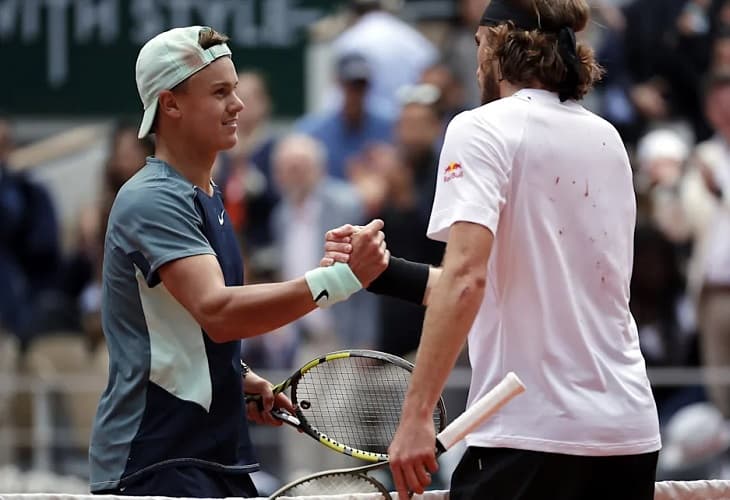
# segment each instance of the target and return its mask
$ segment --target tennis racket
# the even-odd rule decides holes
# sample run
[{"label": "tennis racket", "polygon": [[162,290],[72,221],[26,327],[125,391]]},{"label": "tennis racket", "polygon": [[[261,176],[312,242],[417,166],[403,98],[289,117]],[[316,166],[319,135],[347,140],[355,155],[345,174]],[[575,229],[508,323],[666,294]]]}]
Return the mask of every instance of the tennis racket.
[{"label": "tennis racket", "polygon": [[[276,409],[272,412],[275,417],[306,434],[332,450],[369,462],[387,461],[387,451],[398,425],[402,407],[413,369],[413,364],[397,356],[370,350],[347,350],[327,354],[309,362],[273,388],[275,394],[291,389],[290,399],[297,408],[295,415]],[[435,428],[440,432],[446,425],[446,409],[441,397],[433,414]],[[260,397],[247,395],[246,402],[260,401]]]},{"label": "tennis racket", "polygon": [[307,476],[287,485],[270,496],[269,500],[285,497],[308,497],[329,495],[379,494],[376,498],[381,498],[385,500],[393,500],[387,488],[379,481],[363,472],[357,472],[346,470],[339,471],[333,470]]},{"label": "tennis racket", "polygon": [[[333,483],[344,488],[351,488],[349,492],[358,493],[381,493],[384,500],[391,500],[391,497],[382,484],[366,474],[370,472],[388,466],[388,461],[353,468],[324,471],[304,477],[282,487],[270,496],[269,500],[277,499],[281,497],[300,495],[300,491],[306,491],[308,495],[323,495],[339,493],[344,491],[332,489]],[[510,372],[493,388],[445,428],[437,434],[436,444],[437,456],[449,449],[498,411],[513,398],[525,391],[525,386],[515,374]],[[362,476],[369,477],[370,481],[363,481]]]}]

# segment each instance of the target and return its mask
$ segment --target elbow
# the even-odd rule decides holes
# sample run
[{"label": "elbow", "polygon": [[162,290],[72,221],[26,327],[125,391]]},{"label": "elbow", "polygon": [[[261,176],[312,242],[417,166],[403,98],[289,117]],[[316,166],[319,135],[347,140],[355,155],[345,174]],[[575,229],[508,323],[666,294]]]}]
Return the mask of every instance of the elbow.
[{"label": "elbow", "polygon": [[476,278],[465,279],[457,281],[457,285],[456,289],[459,301],[470,302],[475,301],[479,302],[482,300],[486,286],[486,279],[482,277]]},{"label": "elbow", "polygon": [[206,335],[215,343],[225,343],[234,339],[231,334],[230,327],[212,318],[202,318],[199,322]]},{"label": "elbow", "polygon": [[202,329],[213,342],[219,344],[225,343],[249,337],[254,335],[249,333],[243,328],[236,327],[221,321],[210,320],[201,324]]},{"label": "elbow", "polygon": [[475,267],[465,267],[457,270],[454,282],[454,290],[459,301],[464,303],[477,302],[481,302],[486,288],[486,278],[485,274]]},{"label": "elbow", "polygon": [[236,339],[230,334],[232,333],[223,328],[218,328],[214,326],[205,327],[204,325],[203,329],[206,334],[214,343],[219,344],[226,343]]},{"label": "elbow", "polygon": [[244,336],[239,328],[235,328],[231,321],[228,320],[226,312],[231,298],[224,292],[209,297],[201,298],[199,305],[194,315],[198,323],[209,338],[215,343],[224,343],[239,339]]}]

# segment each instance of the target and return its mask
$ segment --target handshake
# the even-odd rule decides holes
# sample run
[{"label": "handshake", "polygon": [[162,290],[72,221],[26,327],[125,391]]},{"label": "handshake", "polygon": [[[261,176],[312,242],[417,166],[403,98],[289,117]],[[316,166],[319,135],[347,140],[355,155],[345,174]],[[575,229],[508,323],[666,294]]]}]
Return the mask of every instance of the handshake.
[{"label": "handshake", "polygon": [[379,219],[375,219],[365,226],[358,226],[347,224],[329,231],[325,234],[324,255],[320,262],[320,266],[325,267],[331,266],[338,262],[348,264],[352,272],[361,284],[363,288],[367,288],[388,266],[390,256],[383,231],[384,223]]},{"label": "handshake", "polygon": [[324,248],[325,253],[320,262],[320,268],[308,272],[305,276],[315,303],[321,307],[326,307],[347,298],[362,288],[366,288],[371,292],[395,297],[418,304],[426,304],[429,281],[438,277],[440,270],[431,269],[426,265],[392,257],[387,247],[383,230],[384,224],[382,220],[376,219],[365,226],[344,225],[326,232]]}]

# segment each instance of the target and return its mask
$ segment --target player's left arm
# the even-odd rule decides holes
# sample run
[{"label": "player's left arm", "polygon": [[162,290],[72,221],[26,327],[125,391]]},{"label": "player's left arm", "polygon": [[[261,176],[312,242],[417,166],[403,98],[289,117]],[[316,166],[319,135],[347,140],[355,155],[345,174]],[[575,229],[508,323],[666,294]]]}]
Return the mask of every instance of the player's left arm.
[{"label": "player's left arm", "polygon": [[493,233],[483,225],[467,222],[455,222],[450,230],[441,274],[431,293],[414,371],[404,405],[399,428],[389,449],[391,468],[396,486],[401,499],[409,490],[420,494],[431,481],[427,471],[434,472],[438,469],[434,447],[435,431],[431,415],[441,392],[460,352],[483,299],[487,276],[487,265],[493,242]]}]

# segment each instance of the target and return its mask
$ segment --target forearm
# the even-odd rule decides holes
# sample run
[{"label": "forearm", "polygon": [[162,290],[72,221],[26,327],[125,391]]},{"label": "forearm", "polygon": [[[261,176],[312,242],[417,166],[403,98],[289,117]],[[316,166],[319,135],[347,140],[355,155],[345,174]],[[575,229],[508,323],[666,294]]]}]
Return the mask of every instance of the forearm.
[{"label": "forearm", "polygon": [[423,303],[424,307],[429,305],[432,292],[435,288],[441,276],[442,272],[442,268],[431,267],[429,270],[429,275],[426,288],[424,295]]},{"label": "forearm", "polygon": [[440,277],[441,272],[440,268],[432,268],[427,264],[409,261],[404,259],[391,256],[387,268],[370,285],[367,289],[372,293],[394,297],[409,302],[421,305],[428,305],[430,293]]},{"label": "forearm", "polygon": [[[307,272],[304,277],[295,280],[279,283],[239,286],[226,286],[221,269],[214,256],[206,254],[175,260],[161,267],[159,272],[163,282],[173,297],[188,310],[198,323],[214,341],[221,342],[250,337],[271,331],[299,318],[317,307],[327,307],[343,300],[362,288],[361,282],[347,264],[339,264],[326,268],[316,268]],[[383,257],[376,254],[383,264]]]},{"label": "forearm", "polygon": [[301,317],[317,307],[313,300],[311,292],[304,278],[299,278],[288,282],[250,285],[222,288],[217,296],[204,301],[205,306],[201,310],[205,330],[217,343],[251,337],[272,331]]},{"label": "forearm", "polygon": [[437,268],[432,277],[437,281],[430,295],[430,305],[426,312],[423,331],[416,360],[415,367],[404,407],[404,417],[431,414],[460,352],[479,308],[484,294],[484,278],[476,278],[471,274],[450,273]]}]

